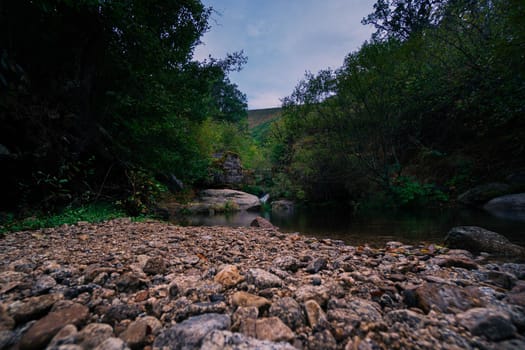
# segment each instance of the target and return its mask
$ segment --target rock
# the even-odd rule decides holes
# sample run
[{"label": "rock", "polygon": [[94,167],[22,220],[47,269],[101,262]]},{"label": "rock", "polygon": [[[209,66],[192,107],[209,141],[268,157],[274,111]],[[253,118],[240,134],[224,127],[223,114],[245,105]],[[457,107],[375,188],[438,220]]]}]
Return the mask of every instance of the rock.
[{"label": "rock", "polygon": [[440,312],[449,313],[457,311],[464,311],[477,306],[481,306],[481,301],[479,300],[478,295],[473,295],[472,290],[451,285],[436,283],[425,283],[415,290],[415,295],[417,306],[427,314],[433,307],[440,311]]},{"label": "rock", "polygon": [[60,294],[50,294],[28,298],[21,301],[16,301],[9,305],[8,312],[18,324],[32,320],[37,319],[45,315],[52,307],[57,301],[62,299],[64,297]]},{"label": "rock", "polygon": [[487,280],[491,282],[490,283],[502,288],[509,290],[510,290],[515,286],[517,282],[517,278],[512,274],[504,272],[496,271],[490,271],[486,273]]},{"label": "rock", "polygon": [[277,229],[271,222],[266,219],[262,217],[259,216],[255,218],[250,224],[251,227],[258,227],[266,229],[276,230]]},{"label": "rock", "polygon": [[215,282],[220,284],[227,288],[233,287],[244,280],[244,277],[239,274],[238,268],[234,265],[227,265],[220,270],[214,278]]},{"label": "rock", "polygon": [[401,310],[393,310],[386,314],[385,319],[389,324],[394,325],[395,323],[399,323],[408,325],[412,329],[418,329],[424,326],[425,322],[425,316],[410,310],[403,309]]},{"label": "rock", "polygon": [[137,320],[129,324],[125,331],[118,336],[126,342],[128,346],[132,349],[142,349],[146,344],[151,342],[154,339],[148,339],[148,336],[152,336],[157,334],[161,330],[162,326],[159,320],[151,316],[146,317],[137,319]]},{"label": "rock", "polygon": [[313,329],[322,328],[327,328],[328,322],[326,315],[318,303],[313,300],[309,300],[305,302],[304,307],[308,322]]},{"label": "rock", "polygon": [[204,338],[201,348],[203,350],[250,350],[254,349],[261,350],[295,350],[296,348],[287,343],[283,342],[275,343],[275,342],[260,340],[245,336],[239,333],[234,333],[227,331],[213,331]]},{"label": "rock", "polygon": [[48,292],[54,287],[58,284],[57,283],[54,278],[48,275],[44,275],[40,277],[39,277],[34,286],[32,290],[32,291],[34,295],[38,295],[43,294]]},{"label": "rock", "polygon": [[293,212],[295,208],[295,204],[291,201],[287,200],[276,200],[278,201],[273,201],[271,206],[272,212],[283,213],[288,213]]},{"label": "rock", "polygon": [[101,344],[109,338],[113,336],[113,329],[110,325],[106,324],[98,323],[91,323],[82,329],[78,334],[78,342],[82,348],[87,349],[93,349]]},{"label": "rock", "polygon": [[514,220],[525,221],[525,193],[521,193],[517,194],[511,194],[495,198],[486,203],[482,208],[487,211],[493,215],[499,217],[506,219]]},{"label": "rock", "polygon": [[497,233],[473,226],[459,226],[451,229],[445,239],[445,244],[450,248],[466,249],[474,253],[485,252],[500,256],[525,257],[525,248],[519,246],[511,243],[507,238]]},{"label": "rock", "polygon": [[127,272],[119,277],[116,282],[117,289],[121,292],[135,292],[145,288],[147,288],[147,281],[140,275],[135,272]]},{"label": "rock", "polygon": [[305,325],[305,317],[302,309],[299,303],[294,299],[290,297],[285,297],[277,300],[272,304],[269,310],[269,315],[278,317],[289,327],[294,330]]},{"label": "rock", "polygon": [[89,309],[83,305],[77,304],[72,304],[72,305],[50,313],[32,325],[29,329],[22,337],[20,343],[20,350],[27,349],[29,350],[44,347],[65,325],[69,324],[80,325],[85,321],[89,313]]},{"label": "rock", "polygon": [[[236,311],[233,314],[232,319],[233,323],[232,326],[232,330],[239,330],[239,328],[245,328],[244,326],[246,325],[248,320],[253,321],[253,325],[259,314],[258,308],[254,306],[248,307],[238,307]],[[242,329],[241,332],[244,333]]]},{"label": "rock", "polygon": [[256,319],[256,335],[257,339],[273,341],[274,342],[285,341],[289,341],[293,339],[295,335],[291,329],[287,326],[277,317],[269,317],[269,318]]},{"label": "rock", "polygon": [[158,256],[156,257],[150,257],[146,262],[143,268],[143,272],[149,275],[165,274],[167,271],[167,264],[163,257]]},{"label": "rock", "polygon": [[78,331],[75,325],[70,324],[65,326],[53,337],[48,346],[45,350],[58,350],[62,346],[68,344],[75,344],[78,340]]},{"label": "rock", "polygon": [[478,268],[478,264],[471,259],[463,257],[451,256],[444,255],[437,256],[430,261],[441,267],[458,267],[467,269],[472,270]]},{"label": "rock", "polygon": [[[15,326],[15,319],[9,315],[1,303],[0,306],[0,331],[8,330],[12,330]],[[15,301],[12,305],[15,304],[20,303],[19,301]]]},{"label": "rock", "polygon": [[130,348],[126,345],[124,341],[118,338],[117,338],[112,337],[107,339],[95,348],[93,349],[96,350],[130,350]]},{"label": "rock", "polygon": [[232,294],[232,304],[236,306],[243,307],[248,307],[253,306],[258,308],[262,308],[270,305],[272,303],[268,299],[245,292],[241,291]]},{"label": "rock", "polygon": [[329,330],[322,330],[324,331],[314,333],[308,337],[307,349],[312,350],[333,350],[337,349],[337,344],[336,340]]},{"label": "rock", "polygon": [[140,305],[134,304],[119,304],[117,305],[113,305],[108,308],[104,313],[103,317],[103,321],[110,324],[114,324],[119,321],[127,319],[135,319],[142,311],[139,306]]},{"label": "rock", "polygon": [[212,180],[210,184],[216,187],[219,186],[225,186],[238,185],[242,183],[244,178],[243,174],[243,170],[240,158],[238,155],[232,152],[227,152],[214,155],[214,161],[212,167],[210,168],[211,176]]},{"label": "rock", "polygon": [[188,207],[189,211],[200,213],[207,213],[211,211],[221,212],[222,211],[234,211],[238,210],[255,211],[260,209],[260,201],[258,197],[244,192],[225,189],[208,189],[200,192],[200,194],[197,202],[191,203]]},{"label": "rock", "polygon": [[508,194],[511,189],[509,185],[502,183],[489,183],[482,185],[478,186],[467,191],[458,196],[458,202],[468,206],[478,207],[482,207],[485,203],[492,199],[503,195]]},{"label": "rock", "polygon": [[282,270],[288,271],[295,272],[298,270],[301,265],[301,262],[296,258],[292,256],[288,255],[283,255],[278,257],[273,261],[273,265],[278,268]]},{"label": "rock", "polygon": [[294,294],[295,294],[295,299],[299,302],[305,302],[309,300],[314,300],[320,305],[325,305],[329,298],[329,293],[328,289],[324,286],[303,285],[296,290]]},{"label": "rock", "polygon": [[492,341],[499,341],[513,337],[516,329],[510,320],[508,316],[500,312],[486,308],[474,308],[457,315],[458,322],[467,329],[474,335],[483,336]]},{"label": "rock", "polygon": [[246,278],[246,282],[255,285],[258,289],[263,289],[275,287],[282,287],[282,280],[277,276],[271,273],[259,268],[254,268],[256,269],[251,269],[247,271]]},{"label": "rock", "polygon": [[313,274],[318,272],[323,269],[326,268],[327,264],[327,260],[324,258],[317,258],[310,262],[306,268],[306,272]]},{"label": "rock", "polygon": [[15,344],[16,340],[16,336],[15,332],[7,330],[0,330],[0,349],[10,349],[10,346]]},{"label": "rock", "polygon": [[230,326],[230,317],[226,315],[216,314],[207,314],[199,316],[191,317],[183,322],[172,327],[164,330],[157,336],[152,347],[161,349],[164,347],[171,349],[198,349],[206,335],[215,330],[227,330]]}]

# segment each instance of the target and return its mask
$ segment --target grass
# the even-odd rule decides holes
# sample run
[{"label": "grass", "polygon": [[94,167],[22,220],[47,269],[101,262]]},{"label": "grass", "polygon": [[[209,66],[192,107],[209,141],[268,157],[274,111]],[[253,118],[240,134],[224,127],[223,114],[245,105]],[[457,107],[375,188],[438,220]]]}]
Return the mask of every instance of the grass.
[{"label": "grass", "polygon": [[33,216],[23,219],[16,219],[13,214],[8,214],[0,218],[0,235],[12,232],[26,230],[34,230],[43,228],[56,227],[65,224],[73,224],[81,221],[85,221],[94,223],[121,217],[126,217],[125,212],[108,203],[97,203],[79,207],[67,207],[60,213],[48,215],[39,215]]}]

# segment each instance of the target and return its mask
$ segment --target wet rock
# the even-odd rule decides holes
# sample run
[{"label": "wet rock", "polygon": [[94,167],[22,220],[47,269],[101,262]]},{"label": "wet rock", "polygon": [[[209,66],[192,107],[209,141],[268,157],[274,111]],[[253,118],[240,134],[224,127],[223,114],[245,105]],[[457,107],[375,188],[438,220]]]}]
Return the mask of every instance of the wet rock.
[{"label": "wet rock", "polygon": [[164,258],[163,258],[159,256],[155,257],[150,257],[146,262],[143,268],[143,272],[147,274],[148,275],[152,275],[163,274],[167,272],[167,264]]},{"label": "wet rock", "polygon": [[433,307],[440,311],[448,313],[467,310],[473,307],[482,306],[482,302],[478,299],[478,295],[474,295],[472,290],[451,285],[436,283],[425,283],[415,290],[415,295],[417,306],[427,314]]},{"label": "wet rock", "polygon": [[48,294],[50,295],[45,295],[27,298],[22,301],[16,301],[9,305],[8,312],[18,324],[40,318],[46,314],[58,300],[60,300],[64,297],[60,294]]},{"label": "wet rock", "polygon": [[246,279],[247,283],[255,285],[257,288],[262,289],[276,287],[281,287],[283,281],[279,277],[271,273],[259,268],[249,269],[246,275]]},{"label": "wet rock", "polygon": [[295,206],[293,202],[288,200],[276,200],[278,201],[273,201],[271,206],[272,210],[272,212],[281,213],[286,213],[293,212]]},{"label": "wet rock", "polygon": [[259,216],[255,218],[250,224],[251,227],[258,227],[266,229],[276,230],[277,228],[269,221]]},{"label": "wet rock", "polygon": [[445,239],[445,244],[450,248],[466,249],[475,253],[485,252],[500,256],[525,257],[525,248],[519,246],[511,243],[507,238],[497,233],[473,226],[462,226],[458,227],[455,227],[449,231],[447,236]]},{"label": "wet rock", "polygon": [[37,280],[32,290],[32,294],[37,295],[44,294],[48,292],[54,287],[58,284],[57,283],[54,278],[48,275],[41,275]]},{"label": "wet rock", "polygon": [[32,325],[29,329],[22,337],[20,344],[20,349],[32,349],[44,347],[54,336],[58,331],[68,324],[78,325],[83,323],[88,316],[89,311],[87,307],[79,304],[72,304],[72,305],[50,313]]},{"label": "wet rock", "polygon": [[430,261],[441,267],[458,267],[467,269],[471,270],[474,269],[478,269],[478,264],[471,259],[462,257],[452,256],[448,256],[437,256]]},{"label": "wet rock", "polygon": [[239,274],[238,268],[234,265],[227,265],[221,269],[214,278],[214,281],[223,285],[224,287],[229,288],[233,287],[244,280],[244,277]]},{"label": "wet rock", "polygon": [[290,297],[285,297],[277,300],[272,304],[269,310],[269,315],[278,317],[289,327],[293,330],[297,329],[305,324],[305,317],[302,309],[299,303],[294,299]]},{"label": "wet rock", "polygon": [[490,271],[486,273],[487,280],[491,283],[497,286],[505,289],[510,290],[516,285],[517,279],[515,276],[509,273],[497,271]]},{"label": "wet rock", "polygon": [[93,349],[96,350],[130,350],[130,348],[126,345],[124,341],[118,338],[112,337],[107,339],[95,348]]},{"label": "wet rock", "polygon": [[515,339],[511,339],[513,340],[508,340],[500,342],[497,345],[497,349],[500,350],[518,350],[525,349],[525,340]]},{"label": "wet rock", "polygon": [[248,307],[253,306],[259,308],[268,307],[272,303],[268,299],[245,292],[240,291],[233,294],[232,297],[232,304],[236,306],[244,307]]},{"label": "wet rock", "polygon": [[285,341],[289,341],[293,339],[295,335],[291,329],[282,322],[279,318],[275,317],[269,317],[256,320],[256,335],[257,339],[273,341],[274,342]]},{"label": "wet rock", "polygon": [[166,347],[172,349],[190,349],[199,348],[205,336],[215,330],[227,330],[230,326],[230,317],[226,315],[214,314],[207,314],[203,315],[192,317],[183,322],[161,332],[154,341],[153,348],[161,348]]},{"label": "wet rock", "polygon": [[483,336],[493,341],[499,341],[513,337],[516,329],[506,314],[487,308],[474,308],[457,315],[458,322],[467,329],[474,335]]},{"label": "wet rock", "polygon": [[313,274],[313,273],[317,273],[321,270],[326,268],[327,264],[327,260],[324,258],[317,258],[310,262],[306,268],[306,272]]},{"label": "wet rock", "polygon": [[273,265],[278,268],[282,270],[294,272],[296,272],[302,264],[301,263],[298,259],[292,256],[288,255],[278,256],[273,262]]},{"label": "wet rock", "polygon": [[476,207],[482,207],[485,203],[494,198],[508,193],[512,189],[509,185],[502,183],[490,183],[478,186],[467,191],[458,196],[458,201],[465,205]]},{"label": "wet rock", "polygon": [[234,333],[227,331],[213,331],[204,338],[201,349],[212,350],[248,350],[252,349],[263,350],[295,350],[296,348],[287,343],[283,342],[275,343],[275,342],[260,340],[245,336],[239,333]]},{"label": "wet rock", "polygon": [[492,199],[483,206],[483,209],[495,216],[506,219],[525,221],[525,193],[521,193],[517,194],[511,194],[494,198]]}]

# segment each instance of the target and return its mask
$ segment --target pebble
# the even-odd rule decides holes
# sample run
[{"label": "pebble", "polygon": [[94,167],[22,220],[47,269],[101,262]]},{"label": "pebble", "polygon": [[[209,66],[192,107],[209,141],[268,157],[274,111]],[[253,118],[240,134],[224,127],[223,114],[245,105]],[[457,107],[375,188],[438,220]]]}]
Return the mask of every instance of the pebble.
[{"label": "pebble", "polygon": [[10,233],[0,241],[0,349],[101,350],[154,349],[259,349],[263,350],[318,349],[525,349],[525,264],[488,261],[486,254],[475,255],[464,250],[442,248],[436,245],[407,246],[400,242],[389,242],[385,247],[349,246],[339,241],[304,237],[298,234],[281,233],[275,228],[184,227],[152,221],[136,223],[124,218],[97,224],[66,225],[60,228]]}]

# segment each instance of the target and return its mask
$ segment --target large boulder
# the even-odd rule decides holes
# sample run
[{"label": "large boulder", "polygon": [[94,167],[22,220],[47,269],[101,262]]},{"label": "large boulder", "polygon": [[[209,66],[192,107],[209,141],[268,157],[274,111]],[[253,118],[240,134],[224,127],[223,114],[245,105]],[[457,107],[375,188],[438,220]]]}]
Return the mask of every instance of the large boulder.
[{"label": "large boulder", "polygon": [[210,174],[211,180],[210,184],[212,187],[219,186],[229,186],[242,184],[244,179],[242,163],[238,155],[232,152],[214,154],[214,160],[210,170]]},{"label": "large boulder", "polygon": [[505,237],[497,233],[475,226],[459,226],[451,229],[445,239],[445,243],[449,248],[456,249],[465,249],[475,253],[484,252],[500,256],[523,258],[525,257],[525,248],[512,243]]},{"label": "large boulder", "polygon": [[525,221],[525,193],[520,193],[518,194],[512,194],[499,197],[493,199],[486,203],[483,208],[490,213],[495,216],[507,219]]},{"label": "large boulder", "polygon": [[458,196],[457,200],[462,204],[467,206],[478,207],[482,207],[485,203],[494,198],[500,196],[507,194],[511,191],[511,187],[507,184],[503,183],[490,183],[482,185],[473,188],[465,192]]},{"label": "large boulder", "polygon": [[188,208],[190,211],[199,213],[233,211],[239,211],[243,210],[250,211],[259,211],[261,204],[259,198],[254,195],[239,191],[227,189],[208,189],[201,191],[199,197],[196,202],[191,203]]}]

